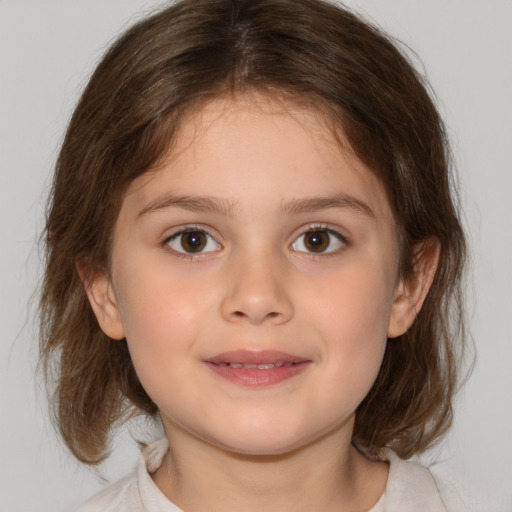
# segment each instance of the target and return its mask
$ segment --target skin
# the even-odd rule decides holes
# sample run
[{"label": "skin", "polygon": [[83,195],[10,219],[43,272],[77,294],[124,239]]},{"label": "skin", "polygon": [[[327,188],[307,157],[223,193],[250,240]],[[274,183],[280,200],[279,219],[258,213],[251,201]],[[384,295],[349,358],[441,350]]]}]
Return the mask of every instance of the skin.
[{"label": "skin", "polygon": [[[260,95],[215,100],[186,120],[173,150],[156,171],[144,175],[129,186],[115,226],[110,275],[97,275],[87,286],[88,295],[102,329],[110,338],[126,339],[139,380],[158,407],[171,449],[152,478],[164,494],[184,510],[215,510],[213,502],[223,511],[279,510],[368,511],[380,498],[387,480],[387,464],[368,460],[350,444],[356,410],[378,375],[388,337],[400,336],[411,325],[433,278],[436,255],[430,251],[430,260],[409,283],[398,280],[398,248],[394,219],[380,180],[352,154],[348,145],[337,142],[318,113]],[[310,361],[304,372],[271,386],[245,387],[218,376],[204,361],[223,352],[241,349],[251,351],[278,350]],[[182,229],[200,231],[207,243],[199,253],[186,253]],[[310,251],[311,229],[328,241],[323,252]]]}]

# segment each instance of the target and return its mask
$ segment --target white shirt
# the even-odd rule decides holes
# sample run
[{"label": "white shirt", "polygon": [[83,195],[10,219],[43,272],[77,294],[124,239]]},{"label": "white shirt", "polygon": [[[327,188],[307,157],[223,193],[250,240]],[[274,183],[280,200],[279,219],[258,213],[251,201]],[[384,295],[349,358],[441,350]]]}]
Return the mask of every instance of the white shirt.
[{"label": "white shirt", "polygon": [[[121,480],[94,496],[81,506],[73,512],[183,512],[163,495],[150,476],[160,465],[164,456],[168,450],[168,444],[166,439],[162,439],[146,447],[142,451],[135,471]],[[385,491],[378,502],[369,512],[446,512],[434,480],[429,470],[415,462],[401,460],[391,449],[384,452],[383,459],[389,462],[389,475]]]}]

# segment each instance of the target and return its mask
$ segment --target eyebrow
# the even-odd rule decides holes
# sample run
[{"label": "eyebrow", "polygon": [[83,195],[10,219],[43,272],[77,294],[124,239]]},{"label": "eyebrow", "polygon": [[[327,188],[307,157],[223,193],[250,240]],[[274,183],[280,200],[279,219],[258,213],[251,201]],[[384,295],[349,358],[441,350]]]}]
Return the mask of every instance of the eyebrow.
[{"label": "eyebrow", "polygon": [[[225,216],[232,216],[236,205],[234,202],[219,198],[207,196],[180,196],[172,194],[168,194],[149,203],[140,210],[137,216],[139,218],[151,213],[168,208],[179,208],[198,213],[213,212]],[[288,214],[298,214],[315,212],[321,210],[333,208],[341,208],[348,209],[375,219],[375,214],[368,204],[346,193],[340,193],[332,196],[307,198],[300,198],[292,199],[283,203],[282,208],[282,212]]]},{"label": "eyebrow", "polygon": [[332,196],[309,198],[299,198],[290,200],[283,204],[283,211],[287,213],[294,214],[308,213],[331,208],[341,208],[348,209],[372,218],[376,218],[375,214],[368,204],[361,200],[351,195],[344,193],[339,193]]},{"label": "eyebrow", "polygon": [[170,194],[159,198],[143,207],[139,212],[137,216],[139,218],[151,213],[164,209],[172,207],[184,209],[189,211],[201,213],[208,212],[214,212],[226,216],[232,216],[235,204],[227,200],[213,197],[199,196],[181,196]]}]

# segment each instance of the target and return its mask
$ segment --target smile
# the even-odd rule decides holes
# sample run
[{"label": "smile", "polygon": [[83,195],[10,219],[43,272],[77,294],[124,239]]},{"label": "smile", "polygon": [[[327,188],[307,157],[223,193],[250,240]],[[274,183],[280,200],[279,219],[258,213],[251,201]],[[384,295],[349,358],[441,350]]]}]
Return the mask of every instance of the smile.
[{"label": "smile", "polygon": [[218,366],[229,366],[232,368],[239,369],[241,368],[250,369],[267,370],[284,366],[290,367],[298,363],[288,362],[277,362],[273,363],[262,363],[258,364],[252,363],[219,363]]},{"label": "smile", "polygon": [[234,384],[249,387],[265,387],[277,384],[299,375],[308,368],[312,361],[304,358],[276,351],[256,351],[239,350],[241,351],[226,352],[204,360],[207,366],[218,376]]}]

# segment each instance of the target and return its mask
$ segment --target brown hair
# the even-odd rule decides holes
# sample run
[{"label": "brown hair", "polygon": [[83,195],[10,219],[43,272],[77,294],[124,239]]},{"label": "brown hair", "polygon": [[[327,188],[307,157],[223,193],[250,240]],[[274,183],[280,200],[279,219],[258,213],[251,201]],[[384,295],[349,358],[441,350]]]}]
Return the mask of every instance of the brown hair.
[{"label": "brown hair", "polygon": [[453,198],[447,142],[443,125],[423,80],[398,48],[380,31],[343,8],[318,0],[183,0],[132,26],[107,52],[91,78],[74,112],[57,162],[48,210],[45,235],[46,267],[40,304],[41,360],[49,383],[56,381],[53,397],[55,417],[64,440],[77,459],[93,465],[106,457],[111,429],[132,414],[157,415],[157,408],[141,386],[130,359],[125,341],[111,341],[100,329],[90,307],[76,267],[78,262],[91,273],[108,271],[111,235],[125,190],[132,180],[151,169],[168,149],[184,115],[218,95],[249,90],[284,95],[307,103],[327,115],[348,139],[357,156],[377,174],[386,188],[399,232],[402,276],[414,269],[413,247],[422,240],[437,239],[441,249],[440,263],[431,290],[411,329],[398,339],[389,341],[380,373],[372,389],[357,410],[353,441],[367,452],[388,445],[405,457],[428,448],[451,425],[453,396],[457,385],[457,361],[464,337],[460,278],[465,257],[465,241]]}]

